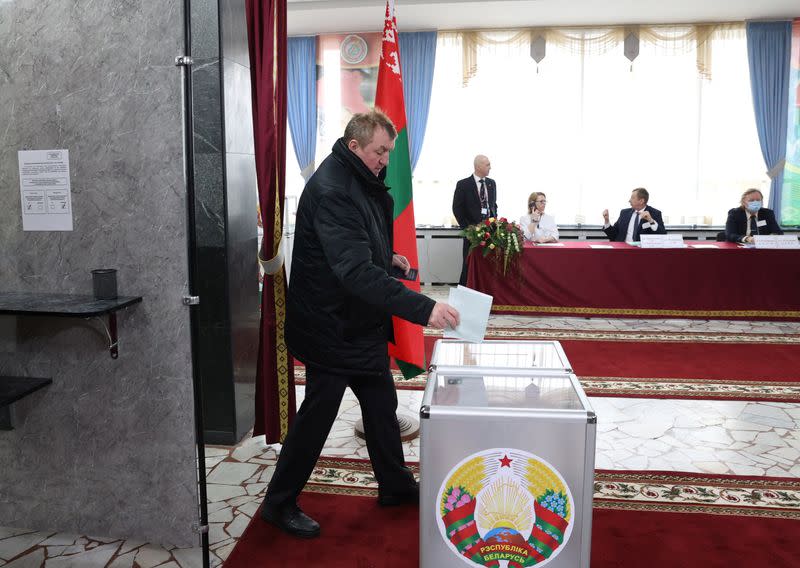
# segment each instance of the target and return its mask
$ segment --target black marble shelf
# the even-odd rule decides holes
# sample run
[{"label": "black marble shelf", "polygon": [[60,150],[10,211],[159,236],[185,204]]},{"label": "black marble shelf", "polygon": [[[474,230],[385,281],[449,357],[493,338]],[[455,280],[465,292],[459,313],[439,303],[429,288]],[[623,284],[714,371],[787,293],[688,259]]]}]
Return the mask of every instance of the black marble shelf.
[{"label": "black marble shelf", "polygon": [[109,300],[97,300],[90,295],[56,294],[20,292],[0,292],[0,315],[31,315],[65,317],[96,317],[114,312],[142,301],[142,297],[127,296]]},{"label": "black marble shelf", "polygon": [[0,430],[9,430],[13,428],[12,421],[12,415],[10,405],[27,396],[53,383],[51,378],[20,377],[14,376],[0,376]]},{"label": "black marble shelf", "polygon": [[110,300],[96,300],[92,295],[83,295],[51,293],[11,292],[0,292],[0,315],[66,317],[90,318],[108,316],[108,324],[105,328],[109,341],[109,351],[112,358],[118,358],[117,319],[116,312],[142,301],[142,296],[123,296]]},{"label": "black marble shelf", "polygon": [[21,377],[13,376],[0,376],[0,407],[7,406],[52,383],[52,379],[48,378]]}]

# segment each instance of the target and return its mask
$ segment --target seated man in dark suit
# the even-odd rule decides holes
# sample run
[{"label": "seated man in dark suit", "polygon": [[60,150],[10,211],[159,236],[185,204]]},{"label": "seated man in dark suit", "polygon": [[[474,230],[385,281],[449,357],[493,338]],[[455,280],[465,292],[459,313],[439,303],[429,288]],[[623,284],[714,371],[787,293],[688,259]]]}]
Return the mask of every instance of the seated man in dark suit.
[{"label": "seated man in dark suit", "polygon": [[754,235],[782,235],[783,231],[778,224],[773,211],[763,206],[763,195],[758,189],[748,189],[742,195],[739,207],[729,210],[726,225],[725,234],[727,241],[741,243],[752,243]]},{"label": "seated man in dark suit", "polygon": [[[474,158],[474,173],[468,177],[457,182],[454,194],[452,209],[460,228],[464,229],[468,226],[476,224],[486,219],[497,216],[496,189],[495,181],[487,177],[491,167],[489,159],[483,155],[479,155]],[[469,250],[469,242],[465,237],[463,245],[463,264],[459,284],[466,285],[467,279],[467,257]]]},{"label": "seated man in dark suit", "polygon": [[610,225],[608,209],[603,210],[604,225],[603,230],[611,241],[624,242],[639,242],[641,234],[666,234],[666,232],[660,211],[648,205],[649,193],[645,188],[633,189],[629,202],[632,207],[621,210],[620,215],[614,225]]}]

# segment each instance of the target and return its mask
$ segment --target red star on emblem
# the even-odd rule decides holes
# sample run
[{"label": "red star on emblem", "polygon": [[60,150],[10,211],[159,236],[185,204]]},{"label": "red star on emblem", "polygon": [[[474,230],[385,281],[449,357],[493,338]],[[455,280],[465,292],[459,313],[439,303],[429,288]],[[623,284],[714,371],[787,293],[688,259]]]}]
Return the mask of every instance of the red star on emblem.
[{"label": "red star on emblem", "polygon": [[510,469],[510,465],[513,460],[509,458],[508,459],[507,453],[504,457],[499,460],[501,464],[501,467],[509,467]]}]

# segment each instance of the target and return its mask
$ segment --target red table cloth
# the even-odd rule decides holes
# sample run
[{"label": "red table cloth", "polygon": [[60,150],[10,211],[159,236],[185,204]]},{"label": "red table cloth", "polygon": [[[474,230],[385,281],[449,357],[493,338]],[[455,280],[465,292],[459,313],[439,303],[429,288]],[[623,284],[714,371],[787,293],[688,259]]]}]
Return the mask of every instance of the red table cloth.
[{"label": "red table cloth", "polygon": [[[503,276],[501,264],[474,251],[469,257],[468,287],[494,296],[492,312],[496,314],[727,319],[747,319],[800,320],[800,250],[745,249],[731,243],[714,243],[715,248],[645,249],[624,243],[595,243],[581,241],[555,246],[535,246],[527,243],[515,270]],[[612,248],[590,248],[602,244]]]}]

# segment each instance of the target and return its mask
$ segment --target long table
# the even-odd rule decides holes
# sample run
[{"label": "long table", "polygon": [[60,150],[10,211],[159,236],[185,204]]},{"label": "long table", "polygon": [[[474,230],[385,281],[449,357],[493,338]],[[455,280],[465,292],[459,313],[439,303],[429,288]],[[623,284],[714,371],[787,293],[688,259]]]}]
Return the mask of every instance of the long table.
[{"label": "long table", "polygon": [[[501,264],[476,252],[469,255],[468,287],[494,296],[492,312],[497,314],[732,319],[800,320],[800,250],[766,250],[745,249],[731,243],[713,243],[714,248],[644,249],[624,243],[601,243],[571,242],[558,246],[526,245],[516,267],[503,276]],[[609,248],[591,248],[601,244]]]}]

